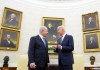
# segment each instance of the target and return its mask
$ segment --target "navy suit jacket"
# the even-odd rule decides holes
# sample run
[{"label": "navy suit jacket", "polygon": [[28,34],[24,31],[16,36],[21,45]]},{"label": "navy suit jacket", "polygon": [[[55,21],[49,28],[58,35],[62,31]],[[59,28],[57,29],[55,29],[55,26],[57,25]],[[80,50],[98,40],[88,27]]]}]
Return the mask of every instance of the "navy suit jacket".
[{"label": "navy suit jacket", "polygon": [[70,35],[68,35],[66,34],[61,44],[60,41],[60,37],[57,42],[57,43],[61,45],[62,47],[62,49],[58,49],[58,48],[54,51],[57,52],[58,52],[58,56],[59,60],[60,61],[62,65],[70,65],[74,63],[73,55],[72,51],[74,50],[74,46],[73,37]]},{"label": "navy suit jacket", "polygon": [[28,54],[28,60],[29,58],[28,62],[28,66],[30,63],[34,63],[39,67],[44,67],[48,64],[46,63],[49,63],[48,48],[47,40],[46,42],[46,48],[42,40],[38,34],[37,36],[31,37],[29,45]]}]

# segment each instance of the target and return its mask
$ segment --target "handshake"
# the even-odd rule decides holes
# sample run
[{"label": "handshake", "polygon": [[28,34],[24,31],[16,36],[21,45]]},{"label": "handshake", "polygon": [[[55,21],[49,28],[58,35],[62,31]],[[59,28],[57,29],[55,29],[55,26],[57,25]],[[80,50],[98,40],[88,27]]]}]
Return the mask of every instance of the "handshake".
[{"label": "handshake", "polygon": [[56,48],[61,49],[62,49],[62,47],[59,43],[58,45],[53,45],[52,47],[55,51]]}]

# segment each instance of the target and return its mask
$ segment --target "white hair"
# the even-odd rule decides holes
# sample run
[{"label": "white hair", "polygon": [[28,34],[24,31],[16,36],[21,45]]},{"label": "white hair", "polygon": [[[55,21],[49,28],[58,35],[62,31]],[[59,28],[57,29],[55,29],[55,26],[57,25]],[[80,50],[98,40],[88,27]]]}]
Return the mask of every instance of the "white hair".
[{"label": "white hair", "polygon": [[13,13],[9,16],[15,16],[15,17],[17,16]]},{"label": "white hair", "polygon": [[65,27],[61,25],[62,26],[58,26],[57,29],[58,30],[59,29],[63,29],[64,33],[65,31]]},{"label": "white hair", "polygon": [[39,30],[39,34],[40,33],[45,30],[47,30],[47,27],[45,26],[41,26]]}]

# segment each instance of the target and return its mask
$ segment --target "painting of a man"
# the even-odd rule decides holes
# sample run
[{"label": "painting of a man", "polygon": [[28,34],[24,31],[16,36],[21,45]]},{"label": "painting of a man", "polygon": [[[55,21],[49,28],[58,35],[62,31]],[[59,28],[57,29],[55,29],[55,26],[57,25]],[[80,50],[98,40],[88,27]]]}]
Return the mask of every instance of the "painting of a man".
[{"label": "painting of a man", "polygon": [[98,42],[98,38],[96,34],[92,34],[94,35],[90,35],[86,36],[86,48],[89,49],[94,49],[99,48]]},{"label": "painting of a man", "polygon": [[98,30],[99,29],[99,25],[98,12],[93,12],[95,13],[90,13],[82,15],[83,28],[83,31],[87,31]]},{"label": "painting of a man", "polygon": [[56,35],[57,37],[56,30],[52,25],[52,23],[48,23],[48,27],[47,25],[48,30],[48,34],[47,39],[49,38],[50,41],[56,40]]},{"label": "painting of a man", "polygon": [[47,39],[49,44],[56,44],[58,42],[56,42],[58,38],[57,29],[58,26],[63,25],[64,21],[64,18],[60,18],[48,17],[43,17],[43,26],[46,26],[48,28],[48,32]]},{"label": "painting of a man", "polygon": [[7,34],[6,37],[7,38],[1,41],[1,45],[2,47],[6,47],[15,48],[15,45],[11,39],[11,35],[9,34]]},{"label": "painting of a man", "polygon": [[91,28],[96,28],[96,21],[95,17],[88,17],[88,21],[87,19],[85,26],[86,29]]},{"label": "painting of a man", "polygon": [[1,33],[0,38],[1,36],[0,41],[0,49],[5,50],[17,50],[18,48],[19,40],[19,36],[20,32],[15,30],[8,29],[4,28],[1,28]]},{"label": "painting of a man", "polygon": [[16,18],[16,14],[13,13],[9,15],[10,17],[6,20],[6,24],[12,26],[18,26],[18,20]]},{"label": "painting of a man", "polygon": [[22,13],[22,12],[12,9],[5,7],[4,12],[2,24],[2,26],[11,28],[20,29],[21,25]]}]

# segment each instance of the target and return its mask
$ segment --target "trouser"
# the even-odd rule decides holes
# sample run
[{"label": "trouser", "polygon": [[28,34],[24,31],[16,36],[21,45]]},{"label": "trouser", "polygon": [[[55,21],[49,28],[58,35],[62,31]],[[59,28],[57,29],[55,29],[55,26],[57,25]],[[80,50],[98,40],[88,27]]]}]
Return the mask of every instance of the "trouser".
[{"label": "trouser", "polygon": [[68,65],[62,65],[61,61],[59,61],[59,70],[73,70],[73,68],[72,64]]},{"label": "trouser", "polygon": [[28,70],[46,70],[46,67],[36,67],[36,69],[28,68]]}]

